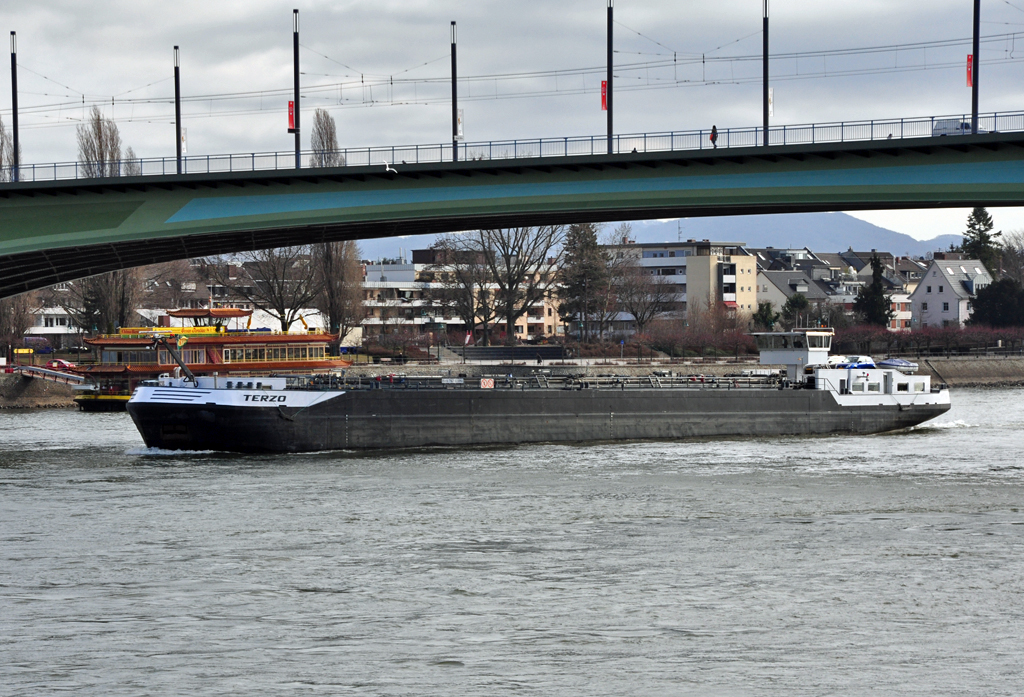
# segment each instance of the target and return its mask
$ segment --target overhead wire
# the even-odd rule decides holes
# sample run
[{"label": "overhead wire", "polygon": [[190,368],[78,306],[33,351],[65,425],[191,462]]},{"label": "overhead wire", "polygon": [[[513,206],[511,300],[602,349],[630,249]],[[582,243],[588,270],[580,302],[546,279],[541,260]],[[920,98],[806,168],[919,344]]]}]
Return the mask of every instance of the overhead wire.
[{"label": "overhead wire", "polygon": [[[448,103],[448,98],[425,96],[405,99],[393,93],[393,87],[413,87],[449,84],[449,76],[410,78],[395,77],[447,58],[449,53],[440,57],[412,66],[392,75],[374,75],[369,81],[363,73],[357,80],[308,85],[302,88],[303,97],[317,99],[326,94],[339,94],[332,107],[347,108],[373,106]],[[486,73],[461,77],[459,81],[465,83],[484,82],[496,84],[494,92],[462,96],[463,101],[472,101],[583,94],[597,91],[597,86],[586,86],[586,77],[605,74],[606,66],[597,65],[581,68],[536,70],[507,73]],[[658,60],[621,63],[615,66],[616,75],[626,81],[619,89],[664,89],[669,87],[729,84],[744,84],[761,80],[760,76],[743,76],[709,80],[706,75],[699,80],[659,77],[649,77],[649,72],[656,69],[701,64],[738,64],[762,60],[761,54],[722,56],[687,54],[681,60],[675,56]],[[116,98],[166,82],[170,77],[114,95],[94,98],[31,69],[25,69],[76,94],[76,101],[60,101],[21,107],[23,113],[43,116],[48,113],[86,105],[166,105],[174,103],[170,97]],[[971,39],[948,39],[854,48],[817,50],[773,54],[774,61],[863,55],[954,47],[969,43]],[[274,110],[278,107],[213,110],[214,103],[283,97],[292,93],[292,87],[285,88],[212,93],[183,96],[182,103],[206,103],[210,109],[189,118],[258,113]],[[960,64],[940,62],[930,64],[806,72],[790,75],[778,74],[772,79],[787,80],[946,69]],[[498,92],[498,82],[535,81],[550,78],[556,79],[556,88]],[[385,98],[343,98],[339,95],[356,86],[367,88],[389,86],[389,96]],[[982,37],[983,44],[1014,40],[1024,32],[1011,32]],[[574,77],[583,78],[583,86],[573,87],[558,78]],[[356,69],[306,46],[309,50],[350,70]],[[626,28],[666,49],[664,44],[622,24]],[[995,64],[1018,61],[1012,58],[986,61]],[[643,81],[645,85],[628,85],[629,80]],[[154,118],[150,116],[120,118],[139,120]],[[67,98],[73,95],[42,95]],[[315,74],[324,77],[336,77],[328,74]],[[630,75],[642,71],[644,76]],[[730,43],[742,41],[753,34]],[[78,119],[60,116],[72,121]]]}]

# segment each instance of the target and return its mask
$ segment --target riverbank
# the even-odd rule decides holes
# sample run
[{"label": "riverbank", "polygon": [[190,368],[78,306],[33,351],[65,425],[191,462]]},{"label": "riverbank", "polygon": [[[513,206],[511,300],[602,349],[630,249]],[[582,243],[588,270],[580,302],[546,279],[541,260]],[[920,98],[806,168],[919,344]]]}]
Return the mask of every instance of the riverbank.
[{"label": "riverbank", "polygon": [[955,387],[996,386],[1017,386],[1024,385],[1024,358],[1016,357],[993,357],[958,357],[944,358],[924,357],[916,359],[907,359],[918,363],[920,373],[929,374],[936,380]]},{"label": "riverbank", "polygon": [[0,378],[0,409],[43,408],[69,408],[75,406],[73,400],[74,394],[70,386],[37,379],[26,378],[12,374],[2,374]]}]

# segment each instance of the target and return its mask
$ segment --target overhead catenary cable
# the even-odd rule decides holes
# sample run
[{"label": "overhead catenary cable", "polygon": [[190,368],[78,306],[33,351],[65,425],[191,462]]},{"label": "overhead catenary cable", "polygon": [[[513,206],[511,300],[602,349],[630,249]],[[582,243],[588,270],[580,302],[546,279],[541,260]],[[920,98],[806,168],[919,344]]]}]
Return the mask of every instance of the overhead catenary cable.
[{"label": "overhead catenary cable", "polygon": [[[416,94],[421,88],[448,85],[450,77],[401,78],[389,75],[370,79],[361,74],[357,80],[308,85],[302,89],[303,99],[322,100],[332,108],[355,108],[375,106],[429,105],[447,103],[447,98]],[[462,83],[484,82],[494,85],[494,90],[465,96],[466,101],[499,100],[584,94],[597,92],[597,84],[587,85],[587,79],[605,73],[605,65],[579,68],[538,70],[507,73],[486,73],[459,78]],[[631,62],[616,65],[616,76],[627,81],[622,87],[627,90],[658,89],[729,84],[747,84],[756,79],[742,75],[721,79],[704,75],[699,79],[680,79],[675,70],[688,65],[737,65],[762,59],[759,53],[750,55],[673,57],[660,60]],[[201,94],[183,97],[183,103],[202,103],[208,108],[188,118],[203,118],[276,111],[280,107],[273,101],[292,92],[290,88]],[[76,101],[63,101],[72,95],[41,95],[59,98],[54,102],[22,107],[19,111],[49,120],[39,127],[52,127],[54,118],[67,123],[81,120],[60,113],[70,107],[124,105],[152,105],[158,107],[171,104],[170,97],[137,97],[117,99],[109,96],[89,96],[30,69],[32,73],[78,94]],[[970,43],[971,39],[950,39],[877,46],[782,53],[775,56],[778,61],[841,57],[953,47]],[[933,62],[929,64],[845,69],[834,67],[825,70],[778,75],[778,80],[790,80],[949,69],[960,65],[959,59],[955,62]],[[554,89],[532,88],[502,92],[498,90],[499,83],[528,82],[552,78],[556,81]],[[260,108],[213,109],[214,104],[260,99]],[[1014,32],[981,37],[984,44],[1014,40],[1024,32]],[[117,121],[149,122],[159,117],[144,115],[119,117]],[[671,67],[672,77],[651,76],[649,72]],[[403,70],[398,75],[447,58],[446,55]],[[372,94],[373,87],[387,87],[387,96],[382,98]],[[1018,62],[1011,54],[1008,58],[986,61],[993,64]],[[365,97],[343,97],[344,94],[363,94],[351,88],[356,86],[368,91]],[[123,93],[128,94],[164,82],[167,78]],[[409,96],[401,94],[402,88],[411,88],[414,94]],[[574,86],[566,77],[576,77],[580,82]],[[339,61],[330,60],[351,69]]]}]

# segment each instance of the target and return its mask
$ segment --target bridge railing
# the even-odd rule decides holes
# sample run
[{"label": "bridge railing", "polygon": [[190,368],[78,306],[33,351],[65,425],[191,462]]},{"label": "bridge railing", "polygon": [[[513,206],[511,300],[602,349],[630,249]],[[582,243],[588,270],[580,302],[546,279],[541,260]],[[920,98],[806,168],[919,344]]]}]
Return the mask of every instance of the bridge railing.
[{"label": "bridge railing", "polygon": [[[791,145],[856,142],[970,134],[971,116],[962,114],[923,117],[773,126],[769,130],[769,145]],[[711,143],[711,129],[614,135],[611,148],[614,153],[643,153],[706,150],[764,145],[764,131],[761,127],[719,128],[717,144]],[[458,150],[459,161],[512,160],[526,158],[582,156],[608,154],[607,135],[552,138],[522,139],[459,143]],[[451,143],[441,143],[343,149],[328,153],[305,151],[300,153],[303,168],[313,169],[326,160],[337,166],[376,166],[449,162],[454,158]],[[18,181],[31,182],[93,178],[97,171],[113,170],[114,176],[165,175],[178,173],[176,157],[143,158],[100,166],[94,163],[68,162],[20,165],[17,172]],[[186,174],[205,174],[286,170],[295,169],[295,151],[182,156],[182,172]],[[979,114],[979,132],[1024,132],[1024,111]],[[10,168],[0,168],[0,182],[14,180]]]}]

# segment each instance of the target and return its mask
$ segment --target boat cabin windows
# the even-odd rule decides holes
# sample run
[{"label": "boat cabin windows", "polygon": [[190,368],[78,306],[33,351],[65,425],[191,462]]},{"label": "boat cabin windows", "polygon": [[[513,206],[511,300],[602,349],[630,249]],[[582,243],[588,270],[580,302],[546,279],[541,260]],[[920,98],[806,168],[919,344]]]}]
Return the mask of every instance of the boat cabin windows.
[{"label": "boat cabin windows", "polygon": [[909,392],[909,383],[898,383],[897,386],[897,392]]},{"label": "boat cabin windows", "polygon": [[326,358],[326,346],[321,345],[317,346],[273,346],[238,348],[224,348],[224,361],[228,363],[233,362],[258,362],[269,361],[273,362],[303,360],[321,360]]},{"label": "boat cabin windows", "polygon": [[914,391],[917,392],[924,392],[925,390],[925,383],[923,382],[918,382],[914,383]]},{"label": "boat cabin windows", "polygon": [[851,386],[851,392],[865,392],[865,383],[861,382],[854,382]]},{"label": "boat cabin windows", "polygon": [[880,387],[880,383],[867,383],[867,392],[875,392],[877,393],[881,391]]},{"label": "boat cabin windows", "polygon": [[146,364],[154,364],[157,360],[157,352],[153,350],[135,350],[131,351],[103,350],[101,353],[101,362],[105,364],[133,364],[137,365]]},{"label": "boat cabin windows", "polygon": [[830,349],[831,341],[831,336],[811,334],[783,334],[763,334],[755,336],[758,350],[801,349]]}]

